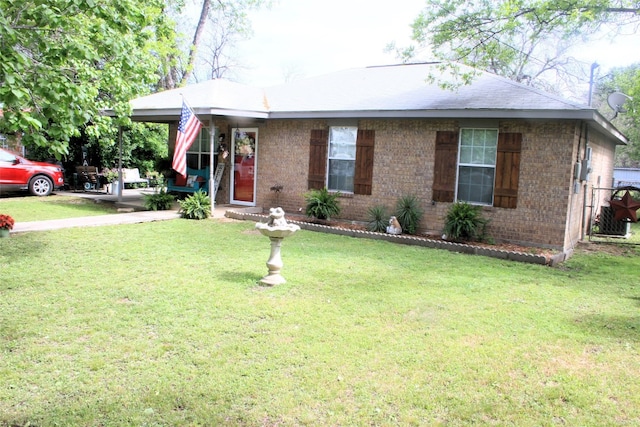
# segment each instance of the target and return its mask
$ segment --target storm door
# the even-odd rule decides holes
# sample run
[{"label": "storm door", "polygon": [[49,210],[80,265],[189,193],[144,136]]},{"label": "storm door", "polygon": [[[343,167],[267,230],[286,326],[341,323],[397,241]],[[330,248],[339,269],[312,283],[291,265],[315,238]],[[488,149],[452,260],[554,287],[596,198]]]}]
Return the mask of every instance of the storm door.
[{"label": "storm door", "polygon": [[231,149],[233,154],[233,172],[231,175],[231,203],[240,205],[255,206],[256,202],[256,182],[257,160],[258,138],[258,128],[235,128],[232,133],[232,145]]}]

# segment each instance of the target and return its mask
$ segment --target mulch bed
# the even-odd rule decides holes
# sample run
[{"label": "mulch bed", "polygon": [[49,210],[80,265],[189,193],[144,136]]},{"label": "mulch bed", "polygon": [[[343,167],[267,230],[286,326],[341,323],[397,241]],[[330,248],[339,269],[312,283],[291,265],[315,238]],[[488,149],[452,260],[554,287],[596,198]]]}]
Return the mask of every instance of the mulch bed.
[{"label": "mulch bed", "polygon": [[[542,256],[548,265],[553,265],[564,260],[564,256],[556,251],[535,247],[530,247],[508,243],[494,243],[492,244],[480,242],[453,242],[442,239],[442,236],[436,235],[408,235],[396,236],[402,238],[409,238],[413,241],[420,240],[431,242],[441,243],[443,247],[448,249],[457,246],[465,246],[473,248],[483,248],[494,253],[502,258],[505,253],[523,254],[525,261],[529,255],[535,260]],[[333,219],[328,221],[318,220],[297,213],[289,214],[289,212],[286,216],[287,221],[317,225],[325,227],[340,229],[352,230],[356,232],[365,232],[374,235],[378,234],[386,237],[397,237],[384,233],[374,233],[368,232],[365,224],[361,222]],[[409,243],[409,240],[403,240],[402,243]],[[259,215],[262,217],[267,218],[267,215]],[[558,257],[563,259],[558,261]]]}]

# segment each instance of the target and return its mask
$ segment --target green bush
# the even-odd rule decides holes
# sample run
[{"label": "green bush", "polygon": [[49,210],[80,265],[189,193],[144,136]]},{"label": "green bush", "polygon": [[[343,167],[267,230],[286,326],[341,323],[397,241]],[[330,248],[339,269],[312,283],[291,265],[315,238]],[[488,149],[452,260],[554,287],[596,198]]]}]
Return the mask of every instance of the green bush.
[{"label": "green bush", "polygon": [[179,200],[180,208],[180,213],[183,218],[190,219],[200,220],[208,218],[210,216],[211,210],[210,198],[204,191],[199,190],[183,200]]},{"label": "green bush", "polygon": [[149,195],[144,195],[144,203],[145,209],[150,210],[156,211],[161,210],[167,210],[171,209],[174,201],[175,201],[175,197],[167,192],[162,188],[159,192]]},{"label": "green bush", "polygon": [[368,215],[367,230],[374,232],[385,232],[388,224],[388,218],[387,209],[385,206],[377,205],[369,208],[367,213]]},{"label": "green bush", "polygon": [[339,215],[341,209],[338,198],[340,196],[340,192],[329,192],[326,187],[320,190],[312,190],[306,193],[304,196],[306,203],[306,215],[321,220],[329,220],[331,217]]},{"label": "green bush", "polygon": [[408,234],[416,234],[417,232],[420,221],[423,214],[419,201],[415,195],[406,195],[397,200],[396,206],[395,215],[404,232]]},{"label": "green bush", "polygon": [[472,205],[465,202],[455,202],[449,209],[445,218],[444,232],[448,240],[459,241],[486,240],[486,227],[489,221],[481,216],[481,206]]}]

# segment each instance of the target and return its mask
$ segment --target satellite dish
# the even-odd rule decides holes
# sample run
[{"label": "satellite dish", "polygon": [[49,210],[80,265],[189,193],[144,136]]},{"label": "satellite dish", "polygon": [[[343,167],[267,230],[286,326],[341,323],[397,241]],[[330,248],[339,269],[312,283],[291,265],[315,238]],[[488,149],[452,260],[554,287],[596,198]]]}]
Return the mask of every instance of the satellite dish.
[{"label": "satellite dish", "polygon": [[609,106],[613,109],[615,113],[612,119],[617,117],[618,113],[625,113],[624,105],[627,101],[632,99],[631,97],[623,93],[619,92],[614,92],[608,96],[607,100]]}]

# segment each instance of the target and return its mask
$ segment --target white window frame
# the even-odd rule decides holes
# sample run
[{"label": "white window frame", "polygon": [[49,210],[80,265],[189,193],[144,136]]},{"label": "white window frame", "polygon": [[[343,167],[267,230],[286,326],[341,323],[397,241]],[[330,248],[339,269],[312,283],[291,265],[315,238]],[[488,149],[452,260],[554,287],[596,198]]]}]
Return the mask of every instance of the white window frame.
[{"label": "white window frame", "polygon": [[198,161],[196,169],[204,169],[210,165],[210,133],[211,131],[215,132],[215,129],[211,129],[207,127],[202,127],[193,143],[187,152],[187,164],[193,164],[192,162],[193,156],[197,156]]},{"label": "white window frame", "polygon": [[[494,128],[468,127],[470,128],[461,128],[459,135],[458,154],[456,175],[455,198],[456,201],[463,201],[473,205],[492,206],[494,201],[495,193],[496,163],[497,161],[498,129]],[[460,176],[462,167],[464,168],[491,169],[493,172],[491,186],[491,193],[490,200],[486,201],[478,200],[465,200],[460,194]],[[482,158],[483,162],[474,162],[474,158],[468,159],[463,159],[463,138],[467,132],[472,132],[472,142],[471,147],[477,147],[472,143],[481,136],[475,134],[482,132],[485,134],[484,140],[486,141],[486,133],[491,132],[495,133],[495,145],[492,147],[493,153],[492,163],[487,163],[488,158],[484,152]],[[486,144],[483,149],[486,151],[487,147]],[[472,150],[471,157],[474,154]]]},{"label": "white window frame", "polygon": [[[358,126],[329,126],[329,135],[326,172],[325,182],[328,190],[342,193],[353,194],[354,190],[355,167],[356,157],[356,149]],[[350,189],[344,186],[342,188],[332,188],[330,179],[331,165],[332,161],[349,161],[352,165],[352,172]],[[353,141],[333,141],[334,134],[336,137],[340,129],[344,131],[353,133]],[[342,146],[343,150],[337,148]],[[340,185],[335,186],[340,187]]]}]

